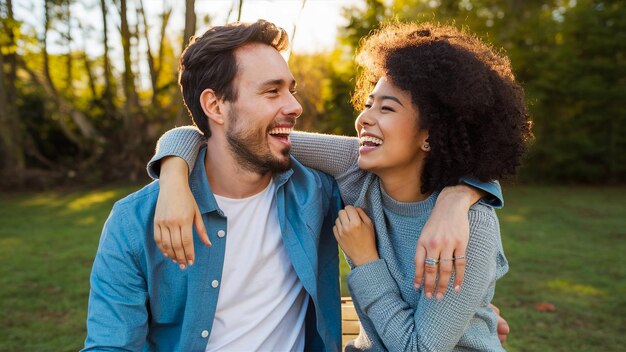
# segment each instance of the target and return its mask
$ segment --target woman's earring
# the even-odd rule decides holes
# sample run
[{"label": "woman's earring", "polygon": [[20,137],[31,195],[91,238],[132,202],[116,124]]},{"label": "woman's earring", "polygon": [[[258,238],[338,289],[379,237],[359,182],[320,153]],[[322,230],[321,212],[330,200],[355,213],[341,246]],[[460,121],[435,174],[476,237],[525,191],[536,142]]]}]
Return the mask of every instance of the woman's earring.
[{"label": "woman's earring", "polygon": [[429,143],[424,143],[423,147],[425,151],[426,149],[426,151],[430,150],[430,146]]}]

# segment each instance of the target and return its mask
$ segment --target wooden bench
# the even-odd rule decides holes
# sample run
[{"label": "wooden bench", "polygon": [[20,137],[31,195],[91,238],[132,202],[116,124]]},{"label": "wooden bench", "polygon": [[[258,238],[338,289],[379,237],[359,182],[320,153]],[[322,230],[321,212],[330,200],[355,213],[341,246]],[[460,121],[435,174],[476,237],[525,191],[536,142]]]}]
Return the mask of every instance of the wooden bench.
[{"label": "wooden bench", "polygon": [[342,349],[345,348],[346,343],[357,338],[360,328],[360,323],[352,301],[350,297],[342,297],[341,300],[342,331]]}]

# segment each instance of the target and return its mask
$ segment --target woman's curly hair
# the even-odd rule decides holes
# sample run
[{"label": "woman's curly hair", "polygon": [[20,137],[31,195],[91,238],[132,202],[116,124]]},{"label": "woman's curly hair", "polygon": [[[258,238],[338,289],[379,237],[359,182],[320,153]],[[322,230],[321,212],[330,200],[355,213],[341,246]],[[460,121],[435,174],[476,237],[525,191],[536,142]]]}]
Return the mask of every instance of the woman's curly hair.
[{"label": "woman's curly hair", "polygon": [[530,126],[523,90],[515,81],[508,58],[503,54],[495,51],[476,37],[449,26],[427,23],[419,24],[406,24],[395,23],[386,25],[363,40],[356,61],[362,67],[353,99],[354,107],[360,110],[378,79],[384,76],[400,89],[410,92],[413,103],[419,111],[419,128],[428,130],[431,150],[426,158],[422,177],[422,192],[428,193],[445,186],[458,184],[461,177],[471,177],[484,181],[499,179],[514,174],[526,149],[526,145],[531,136]]}]

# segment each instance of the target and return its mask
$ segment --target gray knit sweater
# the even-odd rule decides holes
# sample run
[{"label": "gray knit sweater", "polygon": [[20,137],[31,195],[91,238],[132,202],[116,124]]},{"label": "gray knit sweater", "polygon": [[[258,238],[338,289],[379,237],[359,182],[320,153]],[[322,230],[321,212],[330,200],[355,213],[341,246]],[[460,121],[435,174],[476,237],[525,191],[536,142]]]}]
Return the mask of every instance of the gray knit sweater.
[{"label": "gray knit sweater", "polygon": [[[460,293],[455,293],[450,284],[443,300],[426,299],[422,289],[416,291],[413,286],[414,264],[413,260],[420,233],[434,206],[439,193],[435,192],[425,201],[414,203],[397,202],[384,192],[376,175],[359,169],[357,165],[358,153],[358,142],[356,138],[295,132],[292,137],[292,153],[303,164],[330,174],[337,179],[344,203],[364,208],[375,224],[377,243],[380,259],[357,267],[352,266],[348,278],[348,284],[362,327],[359,337],[347,346],[345,350],[398,351],[463,351],[468,350],[503,351],[497,335],[497,316],[488,306],[494,294],[496,280],[508,272],[508,264],[503,253],[498,221],[493,208],[480,203],[472,206],[469,213],[470,231],[465,279]],[[158,160],[165,156],[174,155],[184,158],[189,165],[194,165],[198,150],[205,140],[196,129],[186,127],[171,130],[161,138],[155,155],[148,165],[149,174],[156,179],[158,175]]]}]

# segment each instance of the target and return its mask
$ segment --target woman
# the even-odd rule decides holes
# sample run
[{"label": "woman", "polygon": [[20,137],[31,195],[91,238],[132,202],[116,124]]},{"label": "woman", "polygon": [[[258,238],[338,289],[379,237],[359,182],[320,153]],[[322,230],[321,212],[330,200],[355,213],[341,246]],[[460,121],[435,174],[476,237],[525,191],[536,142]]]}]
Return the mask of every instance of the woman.
[{"label": "woman", "polygon": [[[467,174],[485,182],[511,175],[519,164],[530,132],[522,89],[514,80],[508,59],[474,37],[447,26],[428,24],[391,24],[372,34],[362,44],[357,59],[363,70],[358,80],[354,103],[363,109],[355,123],[359,138],[303,134],[293,135],[294,154],[304,164],[329,173],[337,179],[345,202],[352,205],[341,211],[335,225],[334,233],[350,264],[348,285],[363,328],[359,337],[348,345],[347,350],[444,351],[457,349],[502,350],[497,334],[497,316],[489,306],[494,293],[495,283],[508,269],[500,238],[498,220],[492,208],[483,204],[474,204],[469,213],[470,236],[465,257],[449,253],[423,261],[428,268],[458,260],[467,264],[463,287],[460,292],[429,299],[431,294],[413,283],[415,245],[443,187],[456,184]],[[455,284],[449,284],[448,291],[456,289]]]}]

